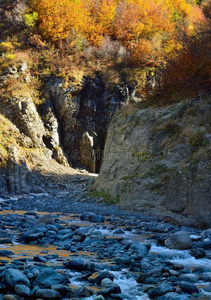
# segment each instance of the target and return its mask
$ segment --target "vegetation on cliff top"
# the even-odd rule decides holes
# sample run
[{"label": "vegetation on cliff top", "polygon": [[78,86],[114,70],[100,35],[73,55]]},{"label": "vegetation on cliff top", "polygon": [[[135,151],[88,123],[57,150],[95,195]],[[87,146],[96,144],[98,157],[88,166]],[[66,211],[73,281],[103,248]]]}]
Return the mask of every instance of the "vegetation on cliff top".
[{"label": "vegetation on cliff top", "polygon": [[[210,83],[211,49],[211,1],[183,0],[153,0],[149,1],[139,0],[53,0],[7,1],[3,0],[0,5],[1,29],[0,57],[2,69],[14,64],[21,55],[27,55],[27,60],[34,78],[41,78],[44,76],[54,74],[67,77],[76,83],[81,81],[84,75],[93,76],[98,71],[106,82],[118,82],[123,80],[137,85],[137,95],[146,96],[154,94],[163,96],[163,91],[169,95],[169,100],[179,92],[202,90],[206,90]],[[38,91],[41,86],[38,79],[32,80]]]}]

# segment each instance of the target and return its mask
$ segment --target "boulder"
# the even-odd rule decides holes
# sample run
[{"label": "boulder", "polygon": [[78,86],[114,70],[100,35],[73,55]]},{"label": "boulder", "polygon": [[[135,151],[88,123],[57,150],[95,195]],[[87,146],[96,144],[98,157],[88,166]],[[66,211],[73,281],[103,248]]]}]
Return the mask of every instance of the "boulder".
[{"label": "boulder", "polygon": [[72,259],[74,260],[70,260],[64,263],[65,267],[78,271],[82,271],[86,269],[86,267],[84,261],[81,259]]},{"label": "boulder", "polygon": [[184,281],[183,281],[179,283],[179,285],[183,292],[190,294],[196,293],[200,293],[199,292],[198,288],[194,287],[196,286],[192,284],[192,283]]},{"label": "boulder", "polygon": [[172,249],[180,249],[178,250],[190,249],[191,245],[191,240],[190,236],[187,232],[183,231],[179,231],[177,232],[172,234],[166,239],[164,243],[167,248]]},{"label": "boulder", "polygon": [[150,290],[148,294],[153,298],[167,293],[169,292],[173,292],[173,288],[171,284],[167,282],[164,282],[160,284],[155,288],[151,290]]},{"label": "boulder", "polygon": [[57,300],[62,298],[61,294],[57,291],[50,289],[38,289],[36,292],[36,296],[37,298],[41,298],[45,300],[46,299],[53,300],[53,299]]},{"label": "boulder", "polygon": [[16,285],[21,284],[25,285],[29,287],[30,286],[30,282],[26,276],[20,271],[16,269],[9,269],[5,271],[4,276],[5,281],[10,287],[14,287]]},{"label": "boulder", "polygon": [[50,267],[46,267],[42,269],[41,270],[34,283],[35,284],[40,286],[41,287],[46,288],[50,287],[55,284],[63,284],[65,280],[64,281],[64,277],[57,272],[57,271]]},{"label": "boulder", "polygon": [[93,273],[89,278],[88,276],[88,281],[92,283],[100,285],[102,280],[106,278],[108,278],[112,280],[113,282],[114,277],[115,276],[111,273],[107,271],[101,271]]},{"label": "boulder", "polygon": [[131,249],[137,253],[138,253],[138,254],[140,257],[141,260],[143,257],[147,256],[148,252],[148,250],[146,246],[138,242],[133,242],[130,247],[129,249]]},{"label": "boulder", "polygon": [[36,225],[45,224],[52,224],[53,220],[52,221],[52,216],[49,214],[47,214],[42,216],[36,221],[35,225],[36,223]]},{"label": "boulder", "polygon": [[25,295],[26,297],[30,296],[31,292],[30,288],[25,285],[18,285],[20,284],[14,286],[16,287],[14,288],[16,293],[20,296],[24,297]]}]

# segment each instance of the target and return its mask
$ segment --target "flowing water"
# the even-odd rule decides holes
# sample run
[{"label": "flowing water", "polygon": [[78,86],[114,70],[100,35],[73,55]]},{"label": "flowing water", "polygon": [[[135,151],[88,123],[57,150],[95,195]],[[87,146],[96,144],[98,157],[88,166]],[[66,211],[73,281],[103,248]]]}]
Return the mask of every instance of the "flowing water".
[{"label": "flowing water", "polygon": [[[109,221],[105,221],[103,225],[95,224],[85,221],[81,221],[78,215],[68,214],[54,213],[55,217],[60,220],[60,224],[66,224],[66,226],[76,225],[79,227],[90,227],[90,231],[98,236],[102,236],[108,240],[123,240],[134,241],[145,244],[152,244],[148,256],[152,261],[156,261],[160,265],[164,262],[169,262],[176,266],[183,267],[185,271],[179,276],[185,280],[191,280],[199,290],[204,299],[211,299],[211,260],[208,258],[197,259],[190,255],[189,250],[183,250],[169,249],[162,246],[158,246],[153,238],[155,232],[148,232],[143,230],[137,235],[137,229],[132,226],[128,231],[125,225],[115,226],[115,228],[123,229],[124,233],[115,235],[113,225]],[[146,300],[151,299],[146,292],[147,288],[153,284],[139,284],[136,280],[138,272],[123,268],[120,270],[112,270],[113,263],[111,259],[107,258],[99,258],[99,253],[84,250],[82,245],[80,251],[73,251],[61,249],[56,245],[50,245],[22,244],[16,242],[16,238],[19,230],[12,225],[5,226],[5,231],[13,234],[13,244],[0,244],[0,250],[11,250],[16,256],[0,257],[0,262],[1,266],[12,263],[16,259],[25,261],[27,266],[37,263],[32,259],[38,254],[44,257],[48,256],[47,266],[61,267],[61,272],[63,272],[63,262],[69,258],[82,258],[85,263],[94,262],[99,266],[112,272],[114,276],[114,283],[119,285],[124,299],[135,300]],[[69,270],[64,270],[69,273],[70,281],[69,287],[74,288],[84,286],[88,287],[95,292],[103,288],[81,280],[81,272]],[[27,212],[23,211],[2,211],[1,214],[4,218],[8,215],[15,214],[22,216]],[[93,300],[94,296],[82,298],[88,300]],[[47,213],[43,213],[36,212],[39,216]],[[35,218],[32,214],[31,219]],[[209,279],[204,280],[205,277]]]}]

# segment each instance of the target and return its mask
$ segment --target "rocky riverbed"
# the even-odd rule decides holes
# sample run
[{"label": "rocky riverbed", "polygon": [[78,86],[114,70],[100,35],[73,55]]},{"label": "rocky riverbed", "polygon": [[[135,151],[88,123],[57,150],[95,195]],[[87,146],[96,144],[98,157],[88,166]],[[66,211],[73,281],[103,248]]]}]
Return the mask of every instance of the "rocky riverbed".
[{"label": "rocky riverbed", "polygon": [[135,300],[142,299],[176,300],[195,299],[211,299],[211,230],[201,230],[192,228],[175,226],[140,214],[130,213],[121,210],[116,207],[103,205],[88,196],[85,182],[78,182],[77,188],[72,190],[53,191],[42,194],[31,194],[27,196],[1,197],[0,228],[0,299],[8,300],[35,299],[92,299],[96,300],[125,299]]}]

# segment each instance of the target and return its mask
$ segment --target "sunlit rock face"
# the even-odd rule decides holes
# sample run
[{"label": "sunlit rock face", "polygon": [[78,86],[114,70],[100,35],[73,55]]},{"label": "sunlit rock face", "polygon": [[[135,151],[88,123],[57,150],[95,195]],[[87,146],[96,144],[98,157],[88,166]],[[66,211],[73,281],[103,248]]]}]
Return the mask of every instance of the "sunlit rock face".
[{"label": "sunlit rock face", "polygon": [[210,131],[210,104],[209,99],[197,100],[185,101],[178,104],[163,108],[140,109],[127,107],[114,116],[109,128],[106,142],[104,159],[101,170],[94,187],[98,191],[110,194],[114,198],[119,199],[122,206],[127,209],[146,212],[152,215],[157,215],[168,221],[184,224],[190,224],[203,227],[210,226],[210,215],[211,207],[210,196],[211,192],[210,161],[210,144],[211,140]]}]

